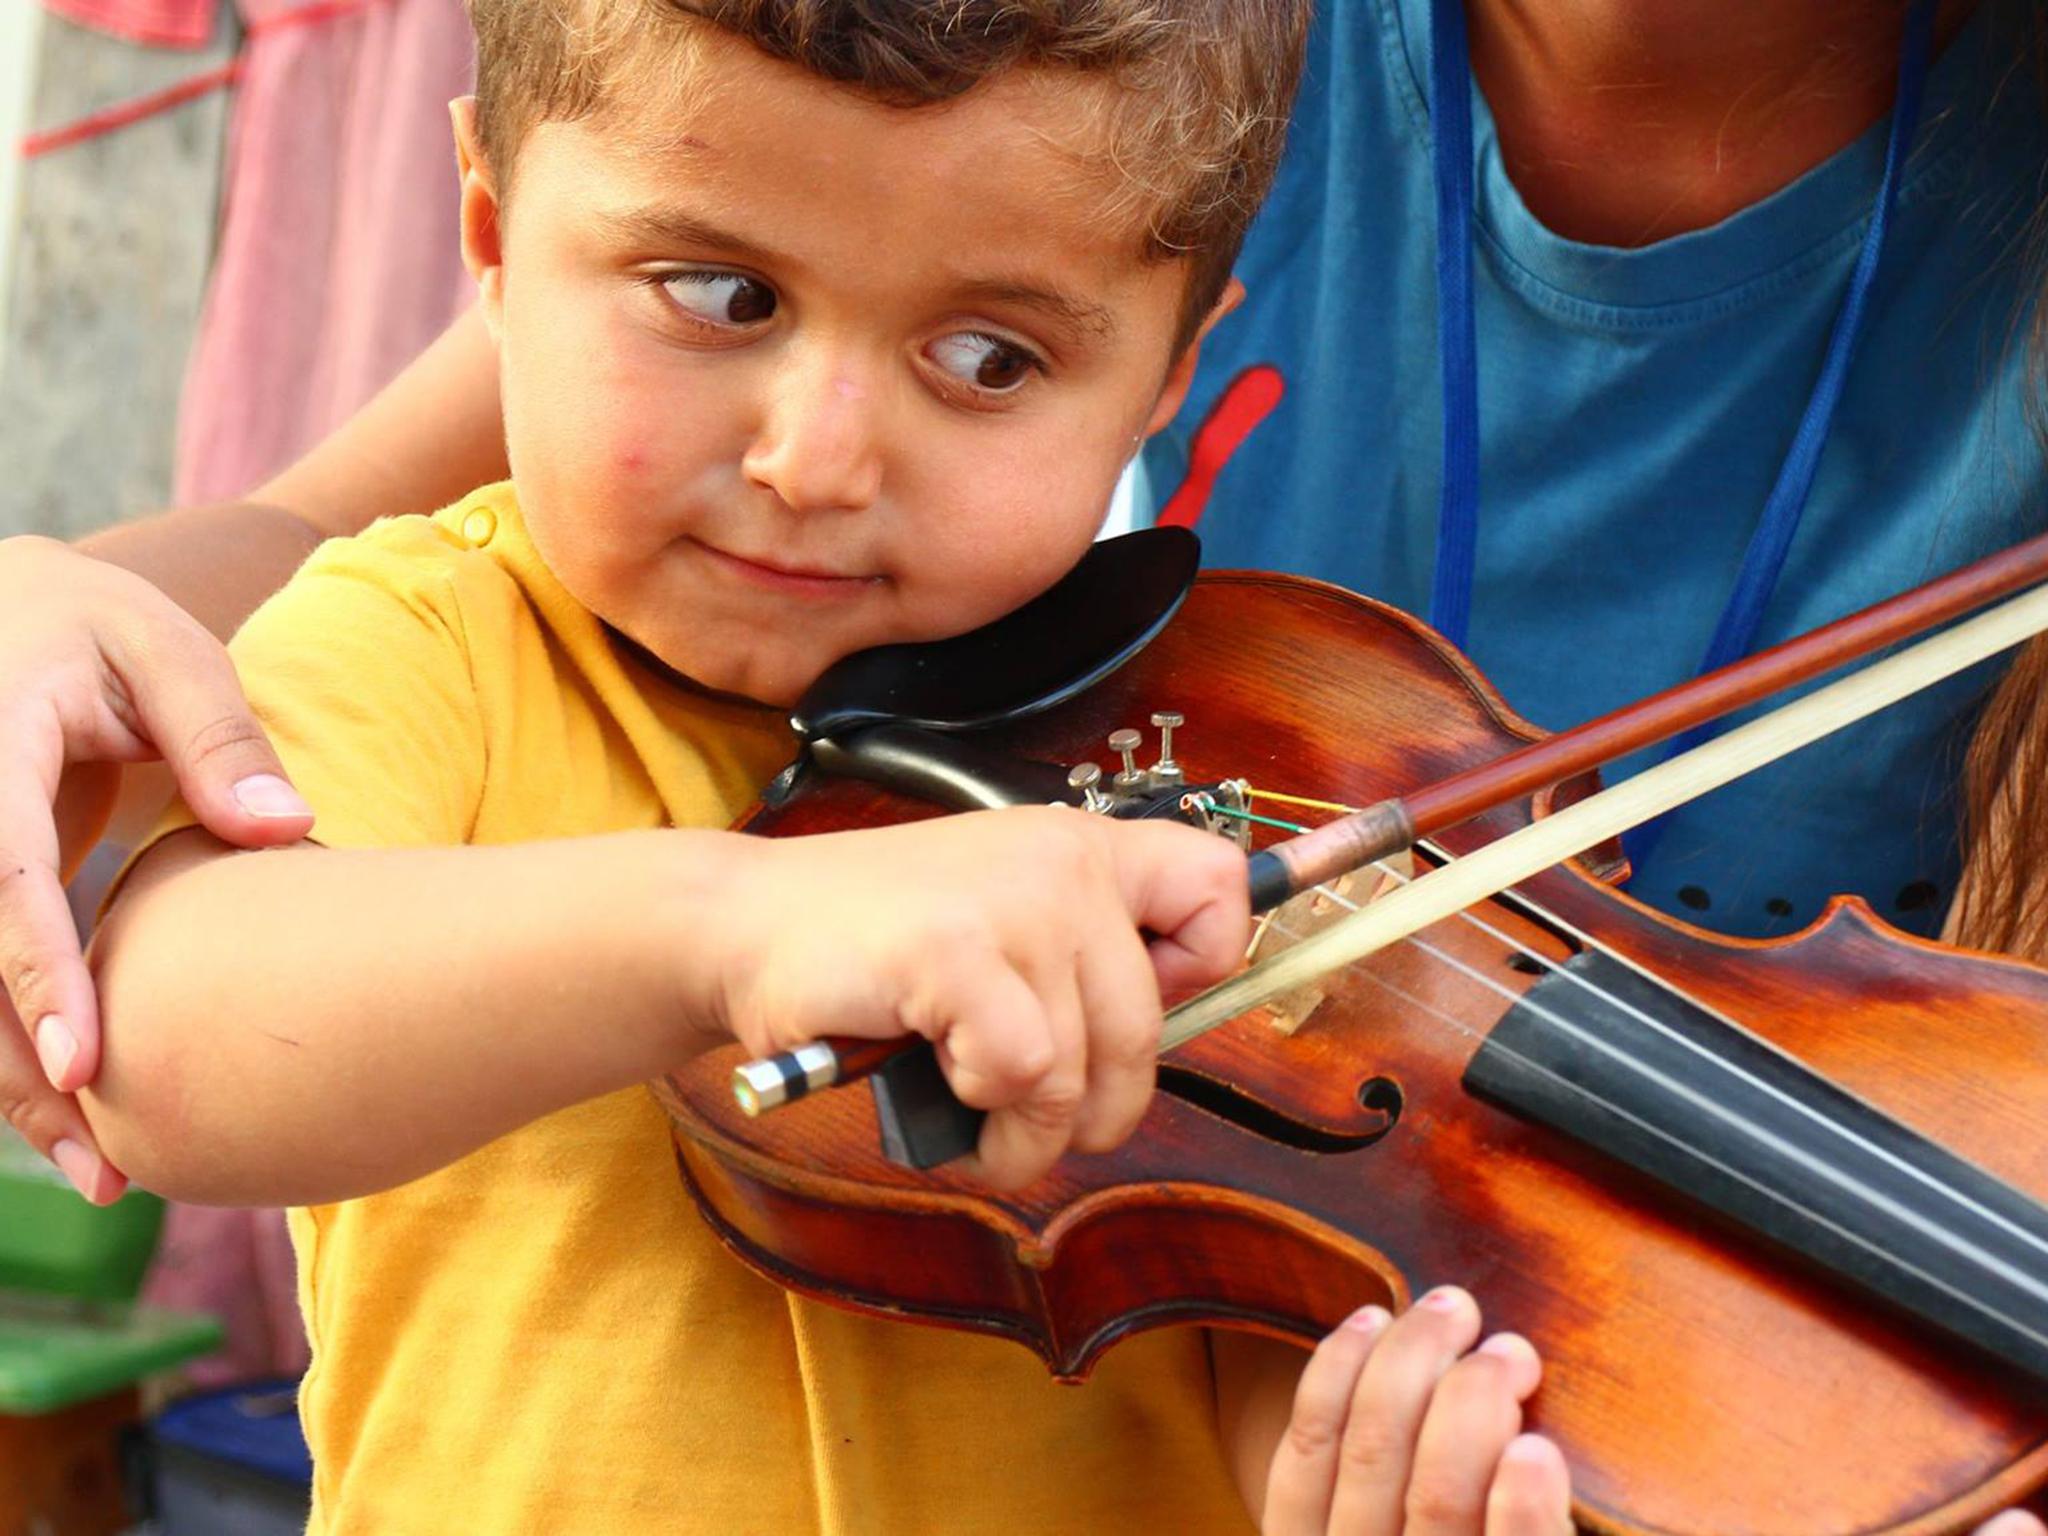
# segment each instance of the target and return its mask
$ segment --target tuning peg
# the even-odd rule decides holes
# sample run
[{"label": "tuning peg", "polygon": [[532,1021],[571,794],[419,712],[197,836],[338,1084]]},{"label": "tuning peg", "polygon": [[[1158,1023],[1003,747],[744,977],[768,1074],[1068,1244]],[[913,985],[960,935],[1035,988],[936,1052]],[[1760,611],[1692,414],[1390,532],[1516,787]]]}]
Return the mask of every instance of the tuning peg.
[{"label": "tuning peg", "polygon": [[1111,808],[1112,801],[1098,789],[1101,778],[1101,770],[1098,764],[1084,763],[1073,767],[1068,776],[1069,788],[1080,790],[1083,796],[1083,809],[1093,813],[1107,813]]},{"label": "tuning peg", "polygon": [[1151,723],[1161,730],[1161,752],[1159,761],[1151,771],[1150,778],[1155,784],[1170,785],[1182,783],[1184,776],[1181,767],[1173,758],[1172,743],[1173,732],[1185,724],[1183,715],[1177,712],[1164,711],[1151,715]]},{"label": "tuning peg", "polygon": [[1109,749],[1120,754],[1123,761],[1123,769],[1114,777],[1113,788],[1119,792],[1134,792],[1146,786],[1147,774],[1136,766],[1135,755],[1142,742],[1142,735],[1137,729],[1123,728],[1112,733],[1108,739]]}]

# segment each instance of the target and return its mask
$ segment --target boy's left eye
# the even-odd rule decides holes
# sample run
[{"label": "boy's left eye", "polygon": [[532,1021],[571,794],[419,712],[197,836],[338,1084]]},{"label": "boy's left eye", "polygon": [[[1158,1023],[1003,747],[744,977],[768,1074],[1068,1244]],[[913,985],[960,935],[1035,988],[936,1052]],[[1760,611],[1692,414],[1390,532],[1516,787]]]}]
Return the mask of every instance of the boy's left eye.
[{"label": "boy's left eye", "polygon": [[715,271],[681,271],[664,274],[660,283],[674,303],[693,318],[715,326],[743,326],[755,324],[772,317],[776,309],[776,292],[763,282],[739,273]]},{"label": "boy's left eye", "polygon": [[1007,394],[1020,388],[1034,372],[1042,371],[1043,364],[1035,354],[1013,343],[984,333],[964,332],[943,337],[928,348],[928,356],[947,375],[984,393]]}]

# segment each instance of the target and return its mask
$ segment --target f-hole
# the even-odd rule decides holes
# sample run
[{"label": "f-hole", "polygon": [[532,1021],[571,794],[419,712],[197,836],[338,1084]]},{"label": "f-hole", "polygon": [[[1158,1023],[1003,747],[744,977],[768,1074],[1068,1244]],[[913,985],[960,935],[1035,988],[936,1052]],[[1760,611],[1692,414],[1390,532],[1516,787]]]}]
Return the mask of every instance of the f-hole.
[{"label": "f-hole", "polygon": [[1158,1089],[1267,1140],[1317,1154],[1347,1154],[1369,1147],[1392,1130],[1400,1115],[1403,1100],[1399,1088],[1389,1079],[1377,1077],[1363,1083],[1358,1091],[1359,1105],[1378,1116],[1378,1123],[1356,1132],[1343,1132],[1303,1121],[1218,1079],[1168,1063],[1159,1064]]}]

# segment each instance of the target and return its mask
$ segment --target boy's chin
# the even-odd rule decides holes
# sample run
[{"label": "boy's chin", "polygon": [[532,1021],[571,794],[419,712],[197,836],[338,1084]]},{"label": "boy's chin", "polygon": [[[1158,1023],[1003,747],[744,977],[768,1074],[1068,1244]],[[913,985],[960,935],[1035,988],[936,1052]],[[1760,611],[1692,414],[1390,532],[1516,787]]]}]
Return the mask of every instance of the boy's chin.
[{"label": "boy's chin", "polygon": [[615,627],[613,633],[646,663],[689,691],[724,701],[783,711],[791,710],[825,668],[825,663],[792,659],[785,663],[763,665],[759,658],[716,656],[666,655]]}]

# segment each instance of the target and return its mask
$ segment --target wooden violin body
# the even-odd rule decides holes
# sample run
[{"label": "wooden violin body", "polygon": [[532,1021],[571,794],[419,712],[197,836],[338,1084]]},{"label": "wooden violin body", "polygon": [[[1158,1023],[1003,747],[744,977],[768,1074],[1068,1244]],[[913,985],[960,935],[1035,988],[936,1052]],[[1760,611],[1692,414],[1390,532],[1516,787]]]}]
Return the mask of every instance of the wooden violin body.
[{"label": "wooden violin body", "polygon": [[[1960,1531],[2048,1482],[2048,1388],[1705,1211],[1618,1158],[1478,1095],[1471,1081],[1489,1038],[1553,963],[1596,947],[1661,978],[2030,1197],[2048,1194],[2048,973],[1899,936],[1851,900],[1793,939],[1759,944],[1712,936],[1639,906],[1581,865],[1528,881],[1520,893],[1327,979],[1306,1026],[1287,1036],[1261,1010],[1168,1055],[1143,1128],[1116,1154],[1071,1157],[1021,1195],[995,1197],[946,1168],[914,1174],[883,1159],[869,1093],[827,1092],[759,1121],[743,1117],[726,1086],[736,1053],[710,1055],[661,1083],[685,1179],[708,1220],[740,1258],[783,1285],[852,1308],[1011,1337],[1074,1379],[1119,1338],[1148,1327],[1208,1322],[1311,1342],[1368,1301],[1397,1307],[1439,1282],[1471,1286],[1493,1326],[1525,1333],[1547,1361],[1529,1422],[1558,1440],[1573,1465],[1581,1524],[1598,1530],[1724,1536]],[[1098,757],[1107,733],[1169,708],[1189,717],[1176,751],[1193,780],[1242,778],[1360,805],[1434,781],[1534,738],[1469,664],[1412,619],[1332,587],[1288,578],[1225,574],[1203,578],[1175,623],[1129,666],[1055,714],[1001,729],[991,744],[1026,757],[1072,763]],[[933,814],[864,784],[829,781],[750,819],[751,831],[793,836]],[[1528,807],[1483,818],[1441,839],[1454,854],[1518,825]]]}]

